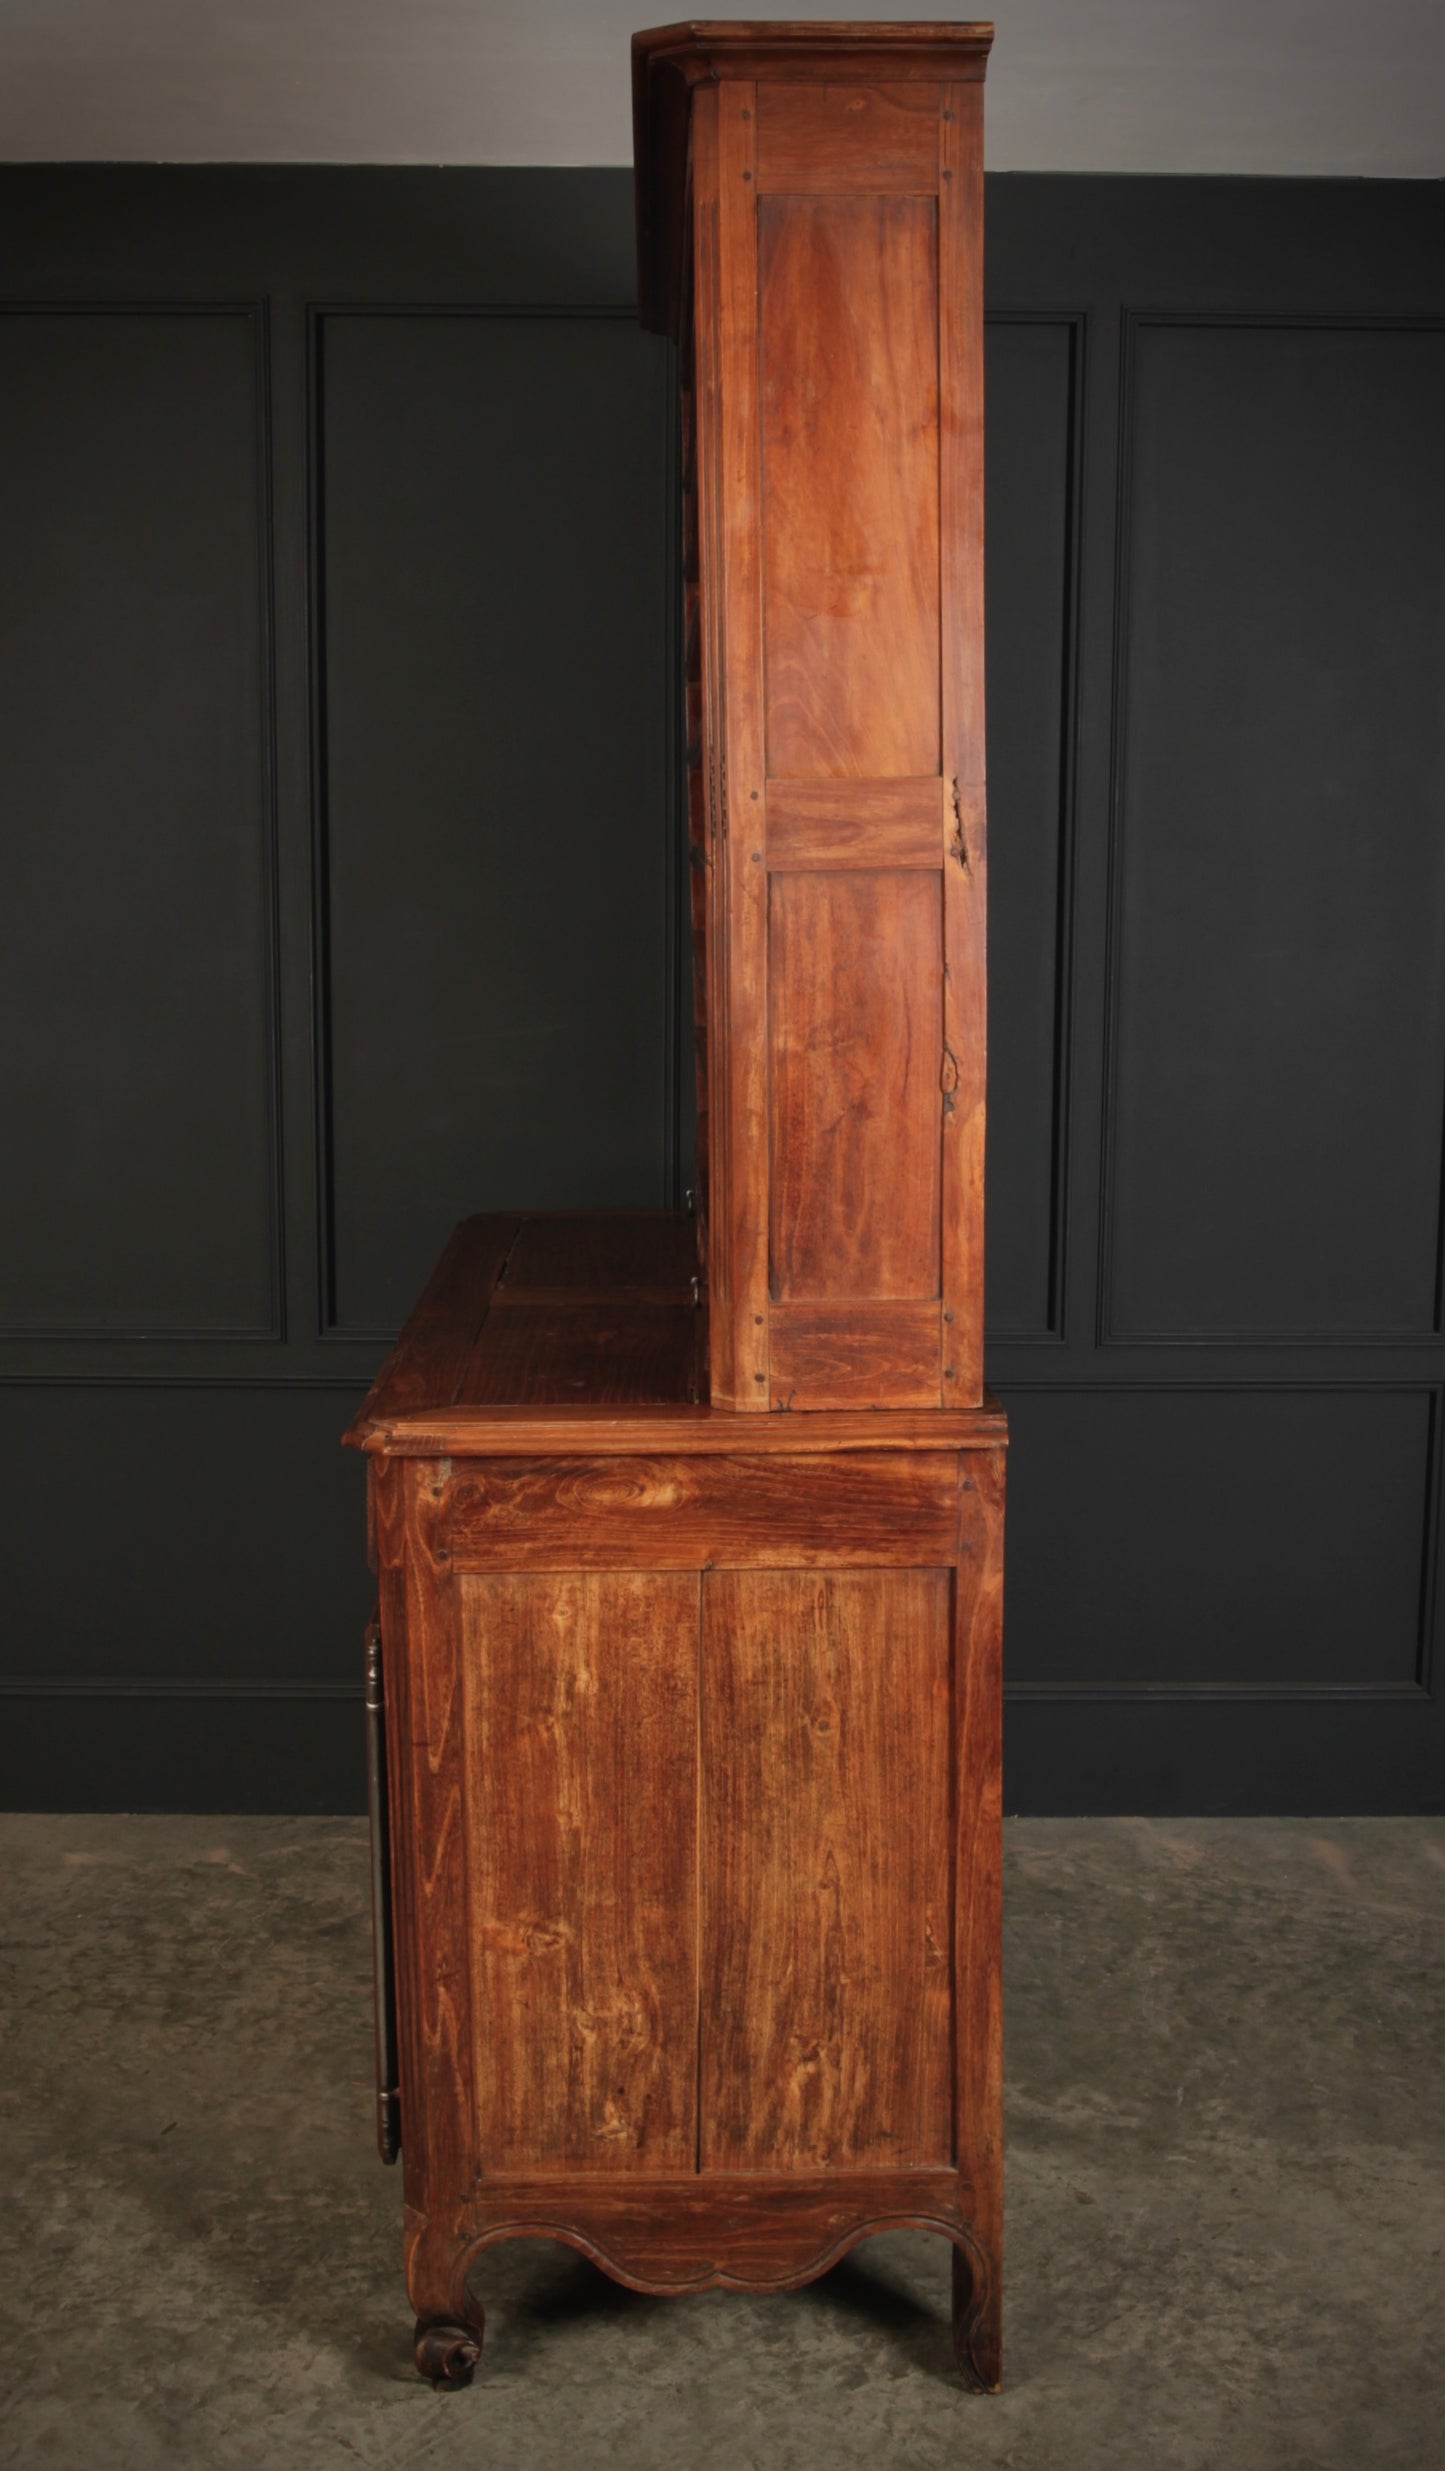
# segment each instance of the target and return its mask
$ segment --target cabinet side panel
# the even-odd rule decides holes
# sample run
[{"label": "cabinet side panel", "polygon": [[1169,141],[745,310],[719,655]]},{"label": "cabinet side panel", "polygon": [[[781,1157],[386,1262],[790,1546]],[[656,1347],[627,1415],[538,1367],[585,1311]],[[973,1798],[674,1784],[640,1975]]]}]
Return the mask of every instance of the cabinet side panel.
[{"label": "cabinet side panel", "polygon": [[[1001,1449],[967,1454],[961,1490],[960,1555],[955,1614],[957,1738],[955,1938],[956,2022],[956,2141],[960,2169],[969,2187],[972,2220],[997,2281],[1002,2261],[1004,2186],[1002,2002],[1002,1611],[1006,1453]],[[986,2385],[996,2385],[1000,2374],[997,2296],[974,2339],[974,2362]]]},{"label": "cabinet side panel", "polygon": [[757,298],[758,290],[755,88],[747,81],[724,81],[716,91],[716,307],[714,424],[722,605],[719,643],[721,732],[717,775],[719,830],[713,866],[722,910],[725,993],[725,1123],[715,1116],[715,1139],[726,1154],[726,1215],[714,1201],[709,1258],[728,1328],[713,1360],[712,1400],[717,1405],[760,1413],[767,1408],[767,1272],[766,911],[763,641],[760,528],[760,449]]},{"label": "cabinet side panel", "polygon": [[699,1191],[701,1259],[709,1290],[708,1373],[711,1396],[720,1403],[732,1403],[744,1376],[736,1367],[731,1236],[730,1075],[732,1032],[729,1014],[727,884],[721,849],[725,699],[723,601],[720,203],[717,88],[698,91],[693,108],[691,145],[692,281],[688,346],[691,375],[698,581],[696,710],[699,732],[689,796],[697,837],[692,852],[694,902],[702,920],[705,954],[705,1044],[699,1058],[700,1115],[706,1118],[705,1180]]},{"label": "cabinet side panel", "polygon": [[769,196],[758,206],[762,409],[766,741],[768,773],[776,777],[937,775],[940,761],[937,237],[934,199],[910,196]]},{"label": "cabinet side panel", "polygon": [[982,88],[953,85],[945,90],[940,203],[941,319],[941,538],[943,585],[943,770],[953,821],[944,881],[947,970],[944,992],[948,1100],[943,1121],[943,1293],[951,1330],[949,1397],[964,1406],[983,1396],[983,1199],[986,1084],[986,885],[987,839],[984,743],[983,360],[983,163]]},{"label": "cabinet side panel", "polygon": [[693,1575],[571,1573],[474,1575],[459,1579],[468,1766],[467,1830],[479,2149],[483,2169],[691,2170],[696,2142],[696,1792],[698,1581]]},{"label": "cabinet side panel", "polygon": [[414,2304],[421,2306],[447,2268],[452,2209],[476,2173],[470,1969],[467,1962],[467,1853],[464,1828],[466,1732],[457,1661],[457,1594],[448,1554],[436,1535],[441,1488],[431,1463],[378,1465],[374,1507],[387,1678],[387,1734],[407,2278]]},{"label": "cabinet side panel", "polygon": [[[708,890],[711,852],[708,765],[710,733],[706,722],[700,490],[692,253],[688,251],[680,355],[681,522],[684,726],[693,1052],[692,1065],[695,1094],[694,1183],[699,1232],[705,1247],[710,1205],[710,1094],[709,1005],[714,980]],[[695,210],[689,205],[690,234]]]},{"label": "cabinet side panel", "polygon": [[940,876],[935,870],[774,874],[769,892],[769,1009],[771,1149],[770,1274],[774,1299],[917,1299],[938,1295],[940,1255],[940,1071],[943,1049]]},{"label": "cabinet side panel", "polygon": [[701,2157],[704,2169],[791,2169],[942,2164],[951,2158],[950,1907],[950,1572],[918,1569],[829,1573],[709,1572],[703,1580],[703,1872]]}]

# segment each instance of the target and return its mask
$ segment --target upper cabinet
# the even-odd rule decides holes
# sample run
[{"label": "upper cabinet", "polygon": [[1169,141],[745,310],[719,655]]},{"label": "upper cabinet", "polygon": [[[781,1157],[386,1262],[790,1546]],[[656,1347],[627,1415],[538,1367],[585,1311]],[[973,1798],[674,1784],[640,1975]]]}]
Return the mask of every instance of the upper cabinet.
[{"label": "upper cabinet", "polygon": [[683,390],[688,727],[699,1065],[699,1141],[713,1403],[742,1410],[967,1406],[981,1399],[985,1015],[985,869],[982,473],[982,85],[990,27],[695,24],[640,35],[633,42],[642,316],[679,339]]}]

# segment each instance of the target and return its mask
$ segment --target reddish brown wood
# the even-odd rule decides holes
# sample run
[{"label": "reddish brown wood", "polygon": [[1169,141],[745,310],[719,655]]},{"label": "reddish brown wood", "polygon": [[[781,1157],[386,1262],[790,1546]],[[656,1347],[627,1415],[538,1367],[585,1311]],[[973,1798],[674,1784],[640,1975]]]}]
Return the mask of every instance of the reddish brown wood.
[{"label": "reddish brown wood", "polygon": [[520,1295],[529,1298],[576,1292],[592,1294],[643,1294],[654,1300],[669,1291],[688,1296],[697,1267],[695,1223],[679,1211],[557,1213],[521,1219],[492,1298],[498,1306]]},{"label": "reddish brown wood", "polygon": [[772,1359],[775,1406],[807,1414],[822,1407],[897,1408],[938,1406],[941,1394],[938,1303],[928,1300],[833,1305],[806,1303],[776,1305],[773,1310]]},{"label": "reddish brown wood", "polygon": [[936,193],[939,183],[939,117],[936,91],[929,84],[866,85],[767,82],[759,86],[758,182],[760,193]]},{"label": "reddish brown wood", "polygon": [[516,1217],[499,1215],[466,1219],[453,1232],[398,1341],[365,1399],[353,1430],[360,1431],[380,1415],[402,1414],[417,1406],[446,1406],[454,1400],[474,1337],[486,1317],[493,1292],[521,1222]]},{"label": "reddish brown wood", "polygon": [[954,1628],[954,1679],[957,1774],[954,1871],[955,2141],[973,2183],[972,2217],[979,2251],[965,2292],[955,2266],[954,2323],[960,2365],[981,2390],[996,2390],[1001,2376],[1003,2191],[1002,1898],[1002,1606],[1006,1464],[1002,1448],[967,1454],[961,1470],[959,1556]]},{"label": "reddish brown wood", "polygon": [[457,1404],[594,1401],[613,1404],[692,1399],[696,1390],[697,1311],[690,1297],[678,1301],[646,1299],[543,1303],[519,1298],[490,1312],[467,1357],[457,1388]]},{"label": "reddish brown wood", "polygon": [[[394,1682],[388,1704],[409,2274],[424,2373],[461,2374],[482,2327],[466,2271],[492,2239],[545,2231],[643,2288],[782,2287],[821,2271],[871,2229],[914,2222],[955,2242],[959,2364],[975,2384],[996,2376],[1001,2215],[997,1973],[998,1574],[1001,1565],[1002,1423],[996,1412],[748,1417],[697,1409],[584,1418],[585,1454],[538,1453],[539,1438],[580,1422],[501,1409],[448,1411],[445,1449],[430,1459],[381,1454],[374,1470],[385,1640]],[[500,1434],[534,1445],[489,1456]]]},{"label": "reddish brown wood", "polygon": [[845,868],[892,869],[904,867],[940,869],[940,783],[934,776],[918,779],[769,781],[766,789],[769,870]]},{"label": "reddish brown wood", "polygon": [[[693,1358],[693,1329],[703,1321],[663,1295],[642,1311],[642,1329],[672,1334],[670,1344],[622,1356],[620,1373],[598,1335],[631,1315],[642,1291],[624,1288],[617,1312],[611,1298],[555,1289],[544,1306],[533,1296],[490,1307],[498,1221],[478,1218],[457,1231],[446,1255],[466,1364],[479,1368],[477,1385],[453,1370],[461,1351],[436,1332],[425,1297],[418,1316],[430,1355],[414,1344],[410,1322],[346,1438],[355,1447],[398,1455],[576,1456],[603,1448],[610,1454],[724,1454],[741,1446],[732,1415],[683,1396]],[[772,1403],[812,1405],[810,1366],[818,1365],[830,1395],[854,1382],[855,1398],[870,1403],[886,1374],[920,1406],[935,1406],[939,1396],[932,1305],[926,1301],[840,1308],[810,1304],[775,1307],[779,1367],[789,1384]],[[933,1419],[891,1417],[884,1429],[873,1415],[845,1408],[749,1422],[746,1452],[799,1454],[983,1446],[1002,1437],[1005,1423],[995,1406],[987,1404]],[[469,1396],[472,1387],[504,1388],[486,1369],[494,1339],[525,1372],[532,1402]],[[554,1395],[538,1397],[534,1369],[511,1336],[514,1326],[525,1343],[541,1322],[549,1330]],[[579,1395],[575,1382],[590,1368],[604,1389],[625,1375],[636,1396],[623,1407],[615,1398]],[[429,1398],[419,1372],[424,1362],[435,1367]],[[577,1335],[578,1354],[569,1353],[568,1330]]]},{"label": "reddish brown wood", "polygon": [[545,2233],[644,2290],[780,2289],[820,2273],[870,2231],[912,2223],[953,2243],[955,2355],[970,2384],[998,2383],[1002,2217],[999,1844],[1003,1418],[981,1390],[984,1019],[980,94],[986,27],[690,25],[637,38],[639,190],[645,313],[679,332],[683,395],[685,689],[703,1212],[476,1220],[460,1231],[348,1438],[367,1450],[382,1607],[408,2266],[421,2371],[446,2384],[471,2375],[482,2332],[467,2273],[493,2241]]},{"label": "reddish brown wood", "polygon": [[943,1289],[958,1396],[966,1400],[983,1395],[983,1245],[986,1048],[986,816],[984,763],[982,93],[976,84],[946,87],[940,215],[941,285],[950,310],[940,324],[944,782],[952,811],[944,872],[947,967],[944,988],[945,1109],[943,1123]]},{"label": "reddish brown wood", "polygon": [[457,2191],[471,2186],[477,2166],[470,2010],[471,1976],[466,1957],[466,1878],[464,1749],[455,1590],[448,1563],[436,1550],[435,1517],[442,1486],[433,1465],[417,1461],[378,1470],[377,1517],[383,1647],[388,1677],[387,1730],[400,2084],[400,2101],[407,2288],[419,2321],[461,2315],[481,2339],[481,2317],[452,2294]]},{"label": "reddish brown wood", "polygon": [[630,2287],[667,2296],[719,2287],[773,2292],[797,2287],[832,2267],[859,2239],[893,2228],[925,2228],[966,2244],[968,2189],[951,2169],[844,2169],[832,2171],[709,2172],[683,2179],[655,2179],[632,2175],[572,2180],[564,2191],[535,2179],[483,2179],[468,2210],[458,2249],[462,2270],[486,2246],[510,2237],[543,2235],[566,2240]]},{"label": "reddish brown wood", "polygon": [[709,1382],[718,1402],[732,1401],[755,1368],[739,1362],[740,1317],[732,1293],[733,1265],[728,1243],[712,1244],[711,1232],[731,1225],[729,1143],[722,1128],[727,1124],[730,1054],[727,1032],[727,875],[720,861],[725,823],[723,721],[722,507],[724,498],[720,414],[720,283],[716,100],[700,93],[693,119],[688,173],[692,240],[684,283],[689,313],[680,356],[690,382],[688,401],[694,430],[695,491],[684,503],[684,562],[696,575],[697,743],[690,748],[690,815],[700,815],[700,837],[690,848],[695,880],[692,914],[704,931],[694,941],[694,976],[705,1019],[697,1057],[697,1195],[701,1214],[700,1243],[709,1293]]},{"label": "reddish brown wood", "polygon": [[696,1806],[698,1578],[614,1569],[604,1573],[469,1575],[459,1583],[467,1774],[485,1785],[466,1794],[466,1843],[478,2149],[486,2171],[688,2169],[696,2146]]},{"label": "reddish brown wood", "polygon": [[908,1566],[952,1561],[957,1517],[956,1457],[947,1451],[877,1452],[849,1456],[676,1458],[660,1456],[481,1460],[463,1463],[449,1486],[442,1513],[443,1534],[457,1567],[544,1571],[615,1570],[635,1565],[649,1571],[747,1567]]},{"label": "reddish brown wood", "polygon": [[949,2037],[950,1580],[947,1570],[711,1573],[704,1579],[702,1727],[703,1866],[701,2159],[706,2168],[915,2166],[949,2161],[953,2143]]},{"label": "reddish brown wood", "polygon": [[694,1185],[701,1230],[707,1226],[710,1202],[710,1154],[713,1146],[710,1119],[709,992],[716,974],[709,895],[710,838],[713,827],[708,757],[718,732],[707,705],[703,650],[704,608],[701,589],[702,478],[699,463],[696,360],[692,308],[693,273],[690,259],[687,266],[688,307],[685,342],[679,356],[679,391],[682,518],[680,532],[683,599],[683,707],[692,970],[693,1081],[696,1123]]},{"label": "reddish brown wood", "polygon": [[[982,754],[982,407],[980,91],[985,30],[727,29],[709,25],[639,38],[639,112],[663,152],[641,172],[642,194],[690,216],[689,279],[679,286],[695,488],[687,500],[690,656],[696,659],[694,767],[706,1158],[702,1168],[713,1403],[747,1412],[783,1400],[773,1307],[791,1299],[875,1301],[937,1296],[937,1382],[966,1402],[981,1397],[985,841]],[[913,1369],[863,1398],[864,1366],[889,1364],[870,1344],[833,1395],[810,1378],[807,1411],[931,1396]],[[851,1150],[895,1105],[898,1053],[908,1056],[902,1143],[885,1161]],[[799,1058],[833,1155],[822,1163],[792,1122]],[[828,1274],[791,1256],[799,1209],[828,1230]],[[927,1218],[928,1234],[896,1283],[889,1254]]]},{"label": "reddish brown wood", "polygon": [[700,403],[700,416],[717,429],[717,531],[722,563],[705,578],[705,592],[718,594],[720,631],[713,648],[722,665],[713,700],[720,723],[718,784],[720,837],[714,848],[715,895],[725,910],[719,940],[726,1028],[714,1044],[725,1066],[722,1099],[712,1118],[727,1156],[724,1218],[714,1211],[709,1230],[710,1276],[723,1261],[732,1343],[714,1356],[713,1400],[742,1412],[767,1411],[768,1092],[767,1087],[767,874],[765,858],[765,756],[760,435],[757,320],[758,246],[755,170],[756,86],[730,80],[715,89],[715,146],[718,349],[713,392]]},{"label": "reddish brown wood", "polygon": [[682,1212],[564,1213],[547,1218],[498,1215],[469,1218],[456,1230],[346,1438],[360,1446],[396,1417],[494,1401],[553,1403],[688,1402],[699,1383],[695,1221]]},{"label": "reddish brown wood", "polygon": [[909,81],[982,80],[994,31],[990,23],[811,23],[690,21],[634,35],[632,47],[640,312],[644,326],[676,333],[682,313],[689,119],[696,112],[695,87],[731,77],[892,87]]},{"label": "reddish brown wood", "polygon": [[[942,936],[938,878],[929,872],[841,872],[779,875],[772,883],[769,925],[769,1021],[771,1113],[771,1294],[774,1302],[810,1299],[855,1303],[938,1297],[940,1257],[939,1146],[942,1007],[937,961]],[[938,1321],[933,1313],[933,1392],[937,1396]],[[849,1399],[817,1397],[811,1404],[871,1403],[851,1392]],[[774,1359],[774,1392],[786,1389],[782,1369]]]},{"label": "reddish brown wood", "polygon": [[763,519],[768,771],[779,778],[936,776],[939,769],[938,287],[935,204],[929,199],[841,195],[822,198],[769,197],[758,208],[764,490]]},{"label": "reddish brown wood", "polygon": [[820,1411],[789,1421],[780,1416],[740,1434],[731,1413],[696,1406],[651,1406],[623,1411],[607,1406],[462,1408],[380,1422],[352,1436],[352,1444],[377,1455],[428,1458],[471,1454],[543,1457],[601,1450],[619,1456],[677,1453],[692,1457],[740,1451],[749,1456],[810,1454],[842,1460],[850,1453],[890,1450],[981,1447],[1004,1437],[1007,1422],[997,1404],[991,1402],[960,1414],[892,1412],[883,1423],[876,1411]]}]

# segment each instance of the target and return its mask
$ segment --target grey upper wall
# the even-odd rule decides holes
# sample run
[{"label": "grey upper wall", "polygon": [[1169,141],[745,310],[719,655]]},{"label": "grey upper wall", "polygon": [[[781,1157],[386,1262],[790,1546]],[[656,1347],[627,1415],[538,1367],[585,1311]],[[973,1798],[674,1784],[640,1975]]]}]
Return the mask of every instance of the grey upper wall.
[{"label": "grey upper wall", "polygon": [[[631,161],[628,41],[635,26],[667,16],[644,0],[64,0],[0,0],[0,160],[601,166]],[[1445,176],[1445,0],[1149,0],[994,0],[997,40],[989,78],[988,159],[993,170],[1435,178]],[[838,0],[789,0],[774,15],[821,19],[838,13]],[[916,18],[919,0],[872,0],[854,16]]]}]

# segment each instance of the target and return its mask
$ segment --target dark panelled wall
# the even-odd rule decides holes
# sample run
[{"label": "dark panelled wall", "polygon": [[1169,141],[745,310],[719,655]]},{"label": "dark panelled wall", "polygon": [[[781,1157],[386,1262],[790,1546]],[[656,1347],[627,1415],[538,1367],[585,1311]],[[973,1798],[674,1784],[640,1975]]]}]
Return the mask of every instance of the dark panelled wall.
[{"label": "dark panelled wall", "polygon": [[[336,1437],[451,1221],[476,1207],[672,1200],[688,1173],[675,844],[674,444],[667,349],[632,325],[631,183],[624,173],[58,169],[0,171],[0,802],[3,1538],[3,1799],[38,1806],[326,1809],[360,1804],[361,1472]],[[1433,185],[1008,177],[989,187],[989,633],[993,883],[989,1270],[992,1373],[1015,1423],[1008,1627],[1010,1807],[1146,1811],[1438,1808],[1445,1762],[1431,1672],[1440,1536],[1442,1139],[1445,1109],[1445,215]]]}]

